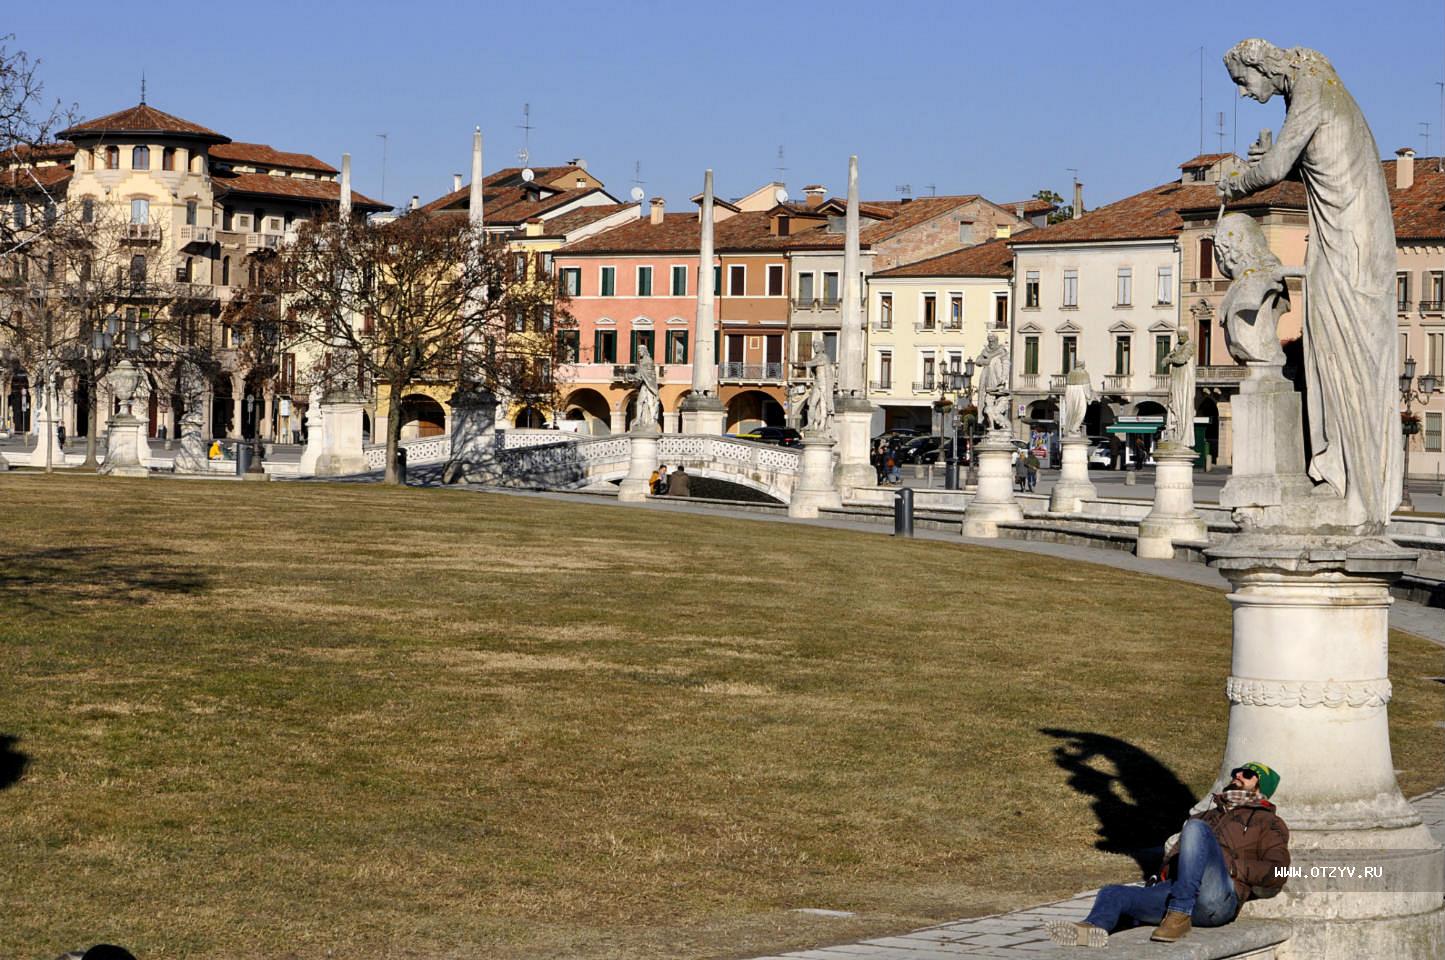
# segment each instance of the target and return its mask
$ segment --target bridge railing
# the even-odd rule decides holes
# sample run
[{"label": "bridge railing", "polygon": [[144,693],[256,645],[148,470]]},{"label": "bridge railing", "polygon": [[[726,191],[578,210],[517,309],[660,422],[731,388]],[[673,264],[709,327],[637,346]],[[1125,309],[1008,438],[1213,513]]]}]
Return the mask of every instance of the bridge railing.
[{"label": "bridge railing", "polygon": [[710,463],[730,468],[734,471],[752,471],[795,476],[800,471],[801,451],[781,446],[720,436],[677,434],[666,434],[659,439],[658,454],[661,462],[670,464],[676,462]]},{"label": "bridge railing", "polygon": [[[407,451],[407,461],[409,466],[446,462],[450,458],[451,444],[450,434],[438,435],[401,441],[399,446]],[[386,443],[368,445],[364,447],[363,454],[370,469],[381,470],[385,468]]]}]

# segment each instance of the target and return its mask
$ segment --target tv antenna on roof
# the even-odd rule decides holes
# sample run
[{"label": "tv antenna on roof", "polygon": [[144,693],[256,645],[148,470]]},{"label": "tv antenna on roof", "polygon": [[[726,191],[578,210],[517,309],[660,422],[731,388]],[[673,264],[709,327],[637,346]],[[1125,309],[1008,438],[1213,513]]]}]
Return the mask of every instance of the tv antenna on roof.
[{"label": "tv antenna on roof", "polygon": [[141,76],[140,105],[146,105],[146,76],[143,68]]},{"label": "tv antenna on roof", "polygon": [[524,103],[523,116],[523,123],[517,126],[524,131],[524,144],[522,148],[518,153],[518,158],[524,167],[527,166],[530,158],[529,143],[530,131],[535,128],[530,124],[530,103]]},{"label": "tv antenna on roof", "polygon": [[639,159],[634,164],[634,176],[631,181],[633,185],[632,195],[634,200],[640,201],[645,194],[645,182],[641,177],[641,164]]},{"label": "tv antenna on roof", "polygon": [[911,184],[903,184],[895,186],[895,191],[899,193],[906,198],[911,197],[912,192],[912,188]]},{"label": "tv antenna on roof", "polygon": [[935,184],[930,183],[925,185],[925,189],[929,191],[929,196],[936,196],[936,189],[937,189]]},{"label": "tv antenna on roof", "polygon": [[1427,121],[1419,122],[1420,134],[1423,138],[1424,146],[1423,154],[1428,156],[1429,152],[1430,134],[1431,123]]},{"label": "tv antenna on roof", "polygon": [[779,144],[777,152],[777,166],[774,168],[778,175],[778,182],[785,182],[788,168],[785,164],[785,152],[784,145]]},{"label": "tv antenna on roof", "polygon": [[381,171],[381,186],[378,198],[381,202],[385,203],[385,194],[387,155],[389,133],[383,132],[376,135],[383,141],[383,153]]},{"label": "tv antenna on roof", "polygon": [[1218,153],[1224,153],[1223,148],[1225,136],[1225,113],[1221,111],[1217,113],[1217,136],[1219,140],[1219,146]]}]

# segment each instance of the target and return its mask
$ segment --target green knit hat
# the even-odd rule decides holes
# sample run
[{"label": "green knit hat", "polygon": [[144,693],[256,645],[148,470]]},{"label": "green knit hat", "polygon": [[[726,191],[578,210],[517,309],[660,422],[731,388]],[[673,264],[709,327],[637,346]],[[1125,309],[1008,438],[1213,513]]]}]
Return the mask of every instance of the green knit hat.
[{"label": "green knit hat", "polygon": [[1257,761],[1249,761],[1233,769],[1253,771],[1258,777],[1258,790],[1264,797],[1272,797],[1280,782],[1280,774],[1265,764]]}]

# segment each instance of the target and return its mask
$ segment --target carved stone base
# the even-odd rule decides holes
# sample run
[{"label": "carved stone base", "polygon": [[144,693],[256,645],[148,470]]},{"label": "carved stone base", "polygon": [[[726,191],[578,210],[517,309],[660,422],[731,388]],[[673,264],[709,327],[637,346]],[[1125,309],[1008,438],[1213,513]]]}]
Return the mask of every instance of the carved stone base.
[{"label": "carved stone base", "polygon": [[147,477],[151,473],[141,460],[138,451],[145,442],[145,424],[136,417],[125,414],[117,414],[107,422],[107,456],[99,471],[103,475],[118,476]]},{"label": "carved stone base", "polygon": [[1140,523],[1135,553],[1141,558],[1158,559],[1172,559],[1174,555],[1173,543],[1177,540],[1207,540],[1207,526],[1194,507],[1192,472],[1197,453],[1192,449],[1170,441],[1158,446],[1154,454],[1156,469],[1154,489],[1155,497],[1151,511]]},{"label": "carved stone base", "polygon": [[724,434],[726,423],[726,409],[716,396],[694,393],[683,400],[681,412],[681,429],[684,434],[720,435]]},{"label": "carved stone base", "polygon": [[1061,468],[1060,475],[1051,492],[1049,510],[1055,513],[1078,513],[1082,508],[1082,501],[1096,499],[1098,494],[1088,475],[1088,462],[1089,440],[1083,436],[1071,436],[1061,439]]},{"label": "carved stone base", "polygon": [[334,401],[327,399],[322,402],[321,428],[321,450],[315,461],[315,476],[338,476],[364,473],[369,470],[363,451],[363,404],[356,401]]},{"label": "carved stone base", "polygon": [[[1440,956],[1445,943],[1445,913],[1442,909],[1445,855],[1398,789],[1390,750],[1387,706],[1391,693],[1387,661],[1389,585],[1414,564],[1415,554],[1383,539],[1311,536],[1276,530],[1241,534],[1207,551],[1207,557],[1233,585],[1233,661],[1225,691],[1230,701],[1229,727],[1217,790],[1235,765],[1254,759],[1275,767],[1283,778],[1274,799],[1291,831],[1291,857],[1303,875],[1290,878],[1279,897],[1247,904],[1244,915],[1289,918],[1298,930],[1281,956]],[[1319,867],[1355,867],[1355,877],[1310,876]]]},{"label": "carved stone base", "polygon": [[642,423],[628,433],[630,444],[628,472],[619,487],[618,500],[625,502],[644,502],[650,493],[651,474],[658,468],[658,447],[660,432],[655,424]]},{"label": "carved stone base", "polygon": [[451,397],[451,448],[448,462],[443,469],[442,479],[445,484],[459,483],[466,475],[469,468],[489,459],[493,455],[496,436],[495,429],[496,397],[488,391],[459,391]]},{"label": "carved stone base", "polygon": [[839,397],[835,402],[835,430],[838,438],[839,474],[838,482],[841,490],[848,491],[858,488],[877,488],[877,472],[871,461],[870,453],[872,421],[876,408],[863,398]]},{"label": "carved stone base", "polygon": [[174,462],[174,472],[185,474],[204,474],[209,472],[207,450],[207,446],[201,431],[201,423],[199,419],[184,419],[181,426],[182,433],[181,444]]},{"label": "carved stone base", "polygon": [[841,497],[834,481],[833,456],[835,441],[829,437],[805,433],[802,439],[802,450],[799,479],[789,503],[788,512],[790,517],[803,518],[816,518],[820,508],[841,508]]},{"label": "carved stone base", "polygon": [[1015,497],[1012,460],[1015,448],[1010,437],[1004,433],[992,433],[972,448],[979,464],[976,493],[967,501],[961,533],[967,537],[994,538],[998,536],[997,523],[1022,520],[1022,510]]}]

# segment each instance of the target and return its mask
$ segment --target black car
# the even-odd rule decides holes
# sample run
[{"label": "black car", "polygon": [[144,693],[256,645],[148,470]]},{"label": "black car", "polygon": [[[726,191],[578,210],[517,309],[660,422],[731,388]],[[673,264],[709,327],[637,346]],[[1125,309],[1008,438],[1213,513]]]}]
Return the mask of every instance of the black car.
[{"label": "black car", "polygon": [[900,463],[928,464],[940,461],[946,442],[944,438],[930,435],[913,438],[902,445],[895,454]]},{"label": "black car", "polygon": [[796,447],[801,445],[801,436],[798,430],[789,427],[763,426],[745,433],[738,434],[738,438],[788,447]]}]

